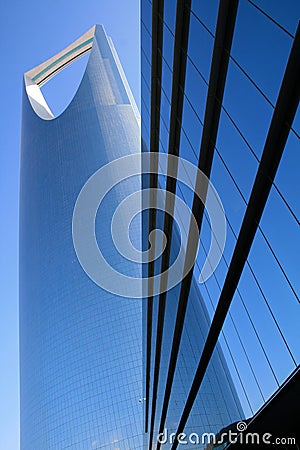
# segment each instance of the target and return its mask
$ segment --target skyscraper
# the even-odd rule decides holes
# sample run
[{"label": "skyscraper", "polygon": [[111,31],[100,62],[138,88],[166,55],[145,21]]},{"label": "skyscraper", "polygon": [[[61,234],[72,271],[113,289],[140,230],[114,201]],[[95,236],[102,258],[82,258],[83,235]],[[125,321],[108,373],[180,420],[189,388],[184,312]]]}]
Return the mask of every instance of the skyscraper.
[{"label": "skyscraper", "polygon": [[[95,171],[116,158],[140,150],[139,116],[111,40],[106,34],[102,26],[96,26],[56,56],[25,74],[22,120],[20,216],[20,327],[21,379],[21,450],[72,449],[142,449],[142,316],[141,301],[114,295],[98,287],[85,273],[78,262],[72,240],[72,218],[76,200],[84,184]],[[59,117],[54,117],[42,96],[40,86],[73,60],[91,50],[85,73],[73,100]],[[102,251],[110,262],[118,264],[118,255],[113,246],[109,225],[113,211],[122,199],[139,188],[139,179],[131,178],[112,190],[99,210],[96,219],[96,236],[104,243]],[[139,276],[140,267],[130,267],[129,262],[124,269],[133,276]],[[133,237],[138,245],[140,233],[139,222],[133,224]]]},{"label": "skyscraper", "polygon": [[[299,393],[299,296],[297,290],[298,205],[295,200],[297,149],[299,138],[300,29],[293,17],[287,28],[251,0],[189,1],[142,0],[142,143],[139,134],[139,115],[111,41],[98,25],[60,53],[25,74],[22,138],[20,236],[21,443],[21,449],[147,449],[206,448],[209,439],[224,428],[238,432],[247,430],[293,437],[299,410],[296,400]],[[71,103],[61,115],[54,118],[39,87],[69,63],[91,50],[84,77]],[[222,214],[217,228],[210,209],[211,191]],[[270,50],[270,41],[279,44],[276,54]],[[227,223],[227,240],[218,232]],[[171,271],[179,255],[181,259],[175,273]],[[252,36],[252,22],[260,32]],[[201,236],[192,233],[195,222]],[[139,260],[143,248],[148,259]],[[228,444],[228,434],[219,445]],[[216,261],[212,255],[212,247],[218,256]],[[134,195],[142,189],[143,196]]]},{"label": "skyscraper", "polygon": [[[20,328],[21,360],[21,449],[139,449],[149,447],[149,434],[155,443],[159,429],[159,415],[153,415],[148,432],[143,436],[143,413],[148,406],[148,394],[142,391],[142,345],[147,337],[147,328],[142,329],[142,300],[133,298],[123,298],[96,285],[85,270],[74,232],[75,205],[94,174],[119,158],[134,153],[140,154],[139,116],[111,41],[101,26],[93,28],[56,56],[26,73],[23,106],[20,218]],[[220,348],[218,348],[204,386],[204,397],[192,417],[191,429],[206,430],[206,425],[216,432],[225,425],[244,416]],[[181,350],[182,358],[178,375],[174,382],[176,393],[168,419],[168,434],[176,430],[176,421],[194,370],[197,352],[204,341],[198,337],[207,332],[208,316],[196,282],[193,280],[191,308],[188,312],[189,323]],[[142,272],[141,266],[122,259],[116,250],[110,227],[115,210],[134,192],[141,190],[141,178],[137,176],[125,179],[108,192],[96,215],[96,237],[104,257],[116,269],[131,277],[141,278]],[[78,90],[70,104],[60,116],[55,119],[40,90],[40,86],[66,65],[91,50],[86,70]],[[162,407],[164,384],[180,285],[176,284],[168,293],[166,316],[168,323],[163,344],[166,360],[161,362],[159,383],[157,387],[157,407]],[[129,228],[132,241],[138,249],[142,237],[141,218],[136,217]],[[175,258],[180,248],[180,236],[175,228],[170,258]],[[161,229],[163,216],[158,213],[157,227]],[[108,173],[108,183],[113,185],[114,173]],[[125,218],[117,232],[121,233],[127,225]],[[91,249],[87,243],[87,258],[91,256]],[[119,174],[125,178],[125,165]],[[157,308],[157,299],[153,299],[153,309]],[[143,375],[146,379],[146,360]]]}]

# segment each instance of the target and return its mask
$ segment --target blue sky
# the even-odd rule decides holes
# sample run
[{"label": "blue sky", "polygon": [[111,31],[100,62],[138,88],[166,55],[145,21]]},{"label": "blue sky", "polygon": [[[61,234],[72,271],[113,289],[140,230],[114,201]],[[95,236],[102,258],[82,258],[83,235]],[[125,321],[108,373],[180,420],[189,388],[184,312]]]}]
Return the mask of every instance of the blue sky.
[{"label": "blue sky", "polygon": [[[84,2],[60,0],[48,2],[17,0],[13,2],[4,2],[1,8],[1,49],[2,59],[1,82],[1,107],[0,196],[1,220],[0,247],[1,251],[0,262],[1,269],[0,306],[0,359],[1,363],[0,378],[0,449],[16,450],[19,446],[18,329],[18,209],[19,167],[22,79],[23,73],[60,51],[96,23],[102,23],[113,40],[136,100],[139,101],[139,0],[89,0]],[[45,95],[53,109],[54,113],[60,112],[67,104],[79,84],[85,61],[81,61],[67,69],[69,73],[63,72],[45,87]]]}]

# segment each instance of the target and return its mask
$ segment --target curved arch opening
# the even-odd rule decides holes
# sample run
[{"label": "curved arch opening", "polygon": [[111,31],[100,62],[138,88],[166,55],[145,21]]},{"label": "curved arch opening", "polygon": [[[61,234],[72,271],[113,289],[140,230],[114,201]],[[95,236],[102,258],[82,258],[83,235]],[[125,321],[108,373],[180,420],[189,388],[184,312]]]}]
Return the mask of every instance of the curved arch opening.
[{"label": "curved arch opening", "polygon": [[66,48],[48,60],[32,69],[24,74],[25,88],[32,107],[38,116],[45,120],[51,120],[58,116],[65,110],[72,100],[80,84],[87,65],[87,61],[93,42],[96,27],[94,26]]},{"label": "curved arch opening", "polygon": [[86,68],[89,56],[88,52],[81,57],[77,59],[62,70],[41,87],[41,91],[46,102],[52,112],[53,116],[56,117],[60,115],[68,106],[73,98],[80,84]]}]

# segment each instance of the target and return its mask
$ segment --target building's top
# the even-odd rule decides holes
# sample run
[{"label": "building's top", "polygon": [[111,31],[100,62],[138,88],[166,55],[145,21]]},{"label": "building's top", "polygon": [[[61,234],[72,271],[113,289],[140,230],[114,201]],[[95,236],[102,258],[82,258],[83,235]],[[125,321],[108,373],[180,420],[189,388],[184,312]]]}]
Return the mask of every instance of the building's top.
[{"label": "building's top", "polygon": [[52,57],[25,73],[24,78],[26,90],[28,96],[31,104],[35,112],[43,119],[50,120],[54,118],[54,116],[47,103],[40,89],[40,87],[48,81],[60,71],[92,49],[96,25],[89,29],[89,30],[67,47]]},{"label": "building's top", "polygon": [[123,83],[126,93],[131,104],[138,122],[140,122],[140,115],[129,86],[111,38],[107,36],[102,25],[93,25],[89,30],[67,47],[49,59],[28,71],[24,75],[25,88],[32,107],[38,116],[43,119],[48,120],[54,119],[54,115],[48,105],[44,97],[40,88],[54,76],[70,64],[87,53],[91,51],[96,33],[97,28],[102,30],[108,45],[110,55],[108,57],[113,59]]},{"label": "building's top", "polygon": [[29,78],[33,83],[41,87],[44,84],[60,71],[73,62],[82,56],[86,53],[91,50],[93,42],[95,31],[96,26],[94,26],[91,28],[79,38],[63,50],[57,54],[41,64],[30,70],[25,73],[25,78]]}]

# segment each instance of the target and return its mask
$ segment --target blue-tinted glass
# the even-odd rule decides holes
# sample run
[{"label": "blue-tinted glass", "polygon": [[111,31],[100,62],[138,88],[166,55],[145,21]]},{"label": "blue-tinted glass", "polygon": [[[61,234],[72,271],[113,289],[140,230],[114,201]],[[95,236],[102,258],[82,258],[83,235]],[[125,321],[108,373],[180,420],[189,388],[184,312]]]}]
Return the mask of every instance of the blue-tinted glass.
[{"label": "blue-tinted glass", "polygon": [[[45,121],[35,114],[25,93],[23,97],[23,111],[20,216],[20,321],[21,371],[21,450],[31,450],[72,448],[78,450],[101,448],[142,449],[142,302],[117,296],[101,289],[84,272],[77,259],[72,240],[72,215],[78,194],[88,179],[96,170],[118,157],[140,150],[139,126],[103,27],[98,27],[85,74],[76,95],[63,114],[53,120]],[[140,188],[140,180],[133,178],[124,185],[118,185],[111,193],[105,207],[99,209],[96,222],[96,233],[100,246],[114,267],[140,277],[140,266],[120,265],[119,258],[108,238],[112,214],[121,199]],[[130,233],[137,245],[141,237],[140,219],[132,223]]]},{"label": "blue-tinted glass", "polygon": [[[298,293],[297,262],[299,242],[297,216],[299,219],[297,170],[299,140],[293,129],[289,137],[266,207],[217,344],[185,427],[185,432],[215,432],[237,420],[253,416],[258,410],[280,387],[299,363],[298,337],[299,307],[296,297]],[[165,424],[169,434],[176,431],[228,271],[254,183],[292,43],[292,37],[248,1],[243,0],[239,4],[218,128],[210,178],[219,195],[225,211],[227,226],[226,244],[219,264],[210,278],[203,283],[199,283],[199,277],[211,245],[212,231],[208,213],[204,214],[196,259]],[[198,166],[206,105],[219,3],[217,0],[202,2],[194,0],[191,5],[182,116],[176,117],[181,126],[179,156]],[[175,30],[175,2],[165,2],[163,28],[161,101],[157,111],[160,115],[159,151],[161,155],[174,150],[169,148],[171,106],[176,111],[176,103],[171,103],[183,86],[176,86],[173,63],[173,54]],[[173,342],[175,318],[181,288],[180,284],[167,293],[160,361],[154,429],[154,442],[159,428]],[[192,208],[194,192],[177,180],[175,208],[180,220],[172,227],[171,260],[180,246],[180,230],[186,239],[189,221],[180,216],[179,198]],[[258,4],[294,34],[299,16],[299,6],[292,0],[288,0],[289,12],[278,4],[265,5],[259,0]],[[156,297],[153,318],[151,377],[154,373],[154,353],[157,349],[156,334],[158,320],[158,300]],[[299,110],[292,126],[299,132]],[[147,115],[141,128],[150,134]],[[159,186],[165,189],[166,176],[159,176]],[[153,384],[150,383],[150,414],[153,403]],[[163,219],[161,215],[156,225],[163,229]],[[161,258],[154,267],[159,274]],[[172,448],[169,443],[163,448]],[[184,448],[195,448],[192,444]]]}]

